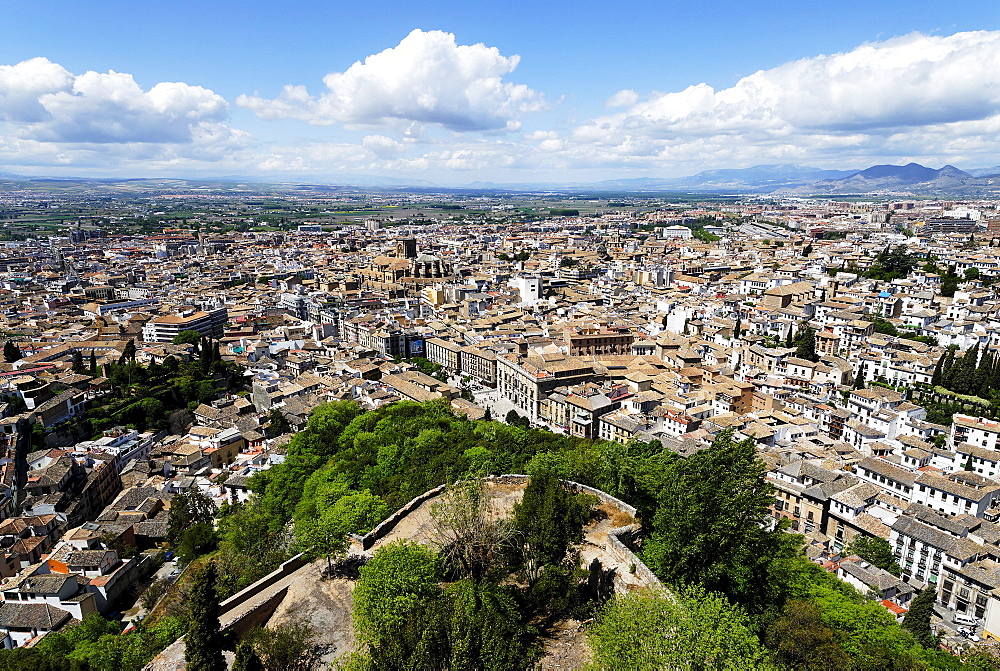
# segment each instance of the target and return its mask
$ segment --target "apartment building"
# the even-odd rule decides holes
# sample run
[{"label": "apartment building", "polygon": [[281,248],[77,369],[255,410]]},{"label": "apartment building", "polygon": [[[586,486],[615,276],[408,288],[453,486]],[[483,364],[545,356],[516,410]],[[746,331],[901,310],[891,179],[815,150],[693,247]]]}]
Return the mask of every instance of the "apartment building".
[{"label": "apartment building", "polygon": [[205,337],[222,338],[228,315],[226,307],[222,307],[207,311],[192,311],[155,317],[145,324],[142,330],[142,337],[145,342],[170,343],[181,332],[187,330],[193,330]]},{"label": "apartment building", "polygon": [[520,414],[526,415],[531,421],[539,421],[539,405],[548,393],[559,387],[574,385],[597,380],[598,375],[593,366],[579,358],[558,354],[527,355],[511,354],[497,357],[497,372],[498,390],[501,397],[513,404]]}]

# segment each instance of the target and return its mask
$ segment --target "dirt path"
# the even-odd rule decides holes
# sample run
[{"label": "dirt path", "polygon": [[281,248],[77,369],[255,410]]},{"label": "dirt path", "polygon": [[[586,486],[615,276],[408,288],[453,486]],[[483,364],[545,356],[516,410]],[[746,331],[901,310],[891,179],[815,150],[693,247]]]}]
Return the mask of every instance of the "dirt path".
[{"label": "dirt path", "polygon": [[269,628],[296,621],[311,625],[317,634],[315,642],[325,650],[320,660],[324,668],[338,657],[355,649],[357,644],[351,619],[353,604],[352,596],[354,582],[346,579],[320,580],[320,574],[325,564],[324,559],[304,567],[310,570],[301,579],[290,585],[287,594],[266,624]]},{"label": "dirt path", "polygon": [[566,620],[556,624],[548,637],[543,640],[542,656],[534,668],[546,671],[560,669],[583,669],[592,662],[592,654],[586,639],[586,628],[580,620]]}]

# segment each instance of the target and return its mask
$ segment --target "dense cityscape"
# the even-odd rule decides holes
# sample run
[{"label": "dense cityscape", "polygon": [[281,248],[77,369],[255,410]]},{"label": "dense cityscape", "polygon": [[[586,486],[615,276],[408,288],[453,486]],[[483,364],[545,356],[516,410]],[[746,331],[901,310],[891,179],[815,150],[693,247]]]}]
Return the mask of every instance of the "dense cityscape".
[{"label": "dense cityscape", "polygon": [[326,2],[252,3],[35,0],[4,11],[0,36],[0,671],[885,671],[996,671],[1000,666],[1000,9],[995,0],[954,3],[629,3]]},{"label": "dense cityscape", "polygon": [[[927,622],[944,648],[959,655],[1000,636],[1000,418],[1000,361],[996,359],[1000,222],[996,201],[915,199],[450,193],[311,188],[309,193],[176,186],[161,191],[69,193],[22,188],[2,194],[3,417],[4,437],[0,627],[9,648],[33,644],[94,613],[122,617],[132,628],[151,612],[163,618],[189,570],[223,545],[233,507],[260,505],[259,474],[285,466],[316,409],[346,403],[366,414],[411,401],[454,417],[593,444],[648,445],[687,461],[725,441],[750,444],[761,461],[772,529],[800,535],[804,557],[877,603],[888,623],[905,622],[918,594],[932,594],[934,617]],[[297,512],[287,539],[221,594],[234,595],[291,557],[372,556],[365,532],[424,488],[413,482],[372,500],[337,551],[308,542]],[[498,476],[517,464],[478,446],[448,473],[425,475],[431,488],[471,472]],[[614,589],[629,591],[665,577],[661,570],[625,571],[618,556]],[[343,632],[316,631],[330,661],[357,644],[342,645]],[[633,542],[619,549],[639,563],[651,557]],[[603,549],[593,557],[615,574],[615,553]],[[290,576],[323,565],[297,559]],[[570,480],[600,486],[584,472]],[[622,504],[647,525],[641,508]]]}]

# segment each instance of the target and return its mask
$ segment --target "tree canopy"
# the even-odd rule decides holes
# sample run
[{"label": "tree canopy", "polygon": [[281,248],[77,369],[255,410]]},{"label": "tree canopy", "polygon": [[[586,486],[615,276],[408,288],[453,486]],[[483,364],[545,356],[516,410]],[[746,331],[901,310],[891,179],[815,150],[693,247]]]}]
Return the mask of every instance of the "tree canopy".
[{"label": "tree canopy", "polygon": [[888,572],[897,577],[901,574],[901,569],[893,553],[891,546],[887,539],[863,536],[859,536],[843,549],[842,554],[846,556],[852,554],[856,554],[873,565]]},{"label": "tree canopy", "polygon": [[190,596],[190,624],[185,637],[185,656],[187,668],[202,671],[224,671],[227,667],[223,655],[223,646],[218,615],[219,599],[215,584],[217,574],[215,564],[210,562],[196,576]]},{"label": "tree canopy", "polygon": [[176,345],[191,344],[198,345],[202,339],[201,333],[195,330],[187,329],[181,331],[174,336],[172,340],[172,344]]},{"label": "tree canopy", "polygon": [[730,430],[719,434],[710,447],[669,465],[663,477],[650,537],[643,550],[646,563],[669,584],[692,584],[723,593],[750,608],[764,608],[777,599],[769,591],[775,588],[774,562],[792,554],[794,540],[780,528],[770,525],[768,507],[774,502],[774,491],[765,479],[766,467],[756,454],[756,445],[752,439],[735,441]]},{"label": "tree canopy", "polygon": [[617,596],[607,604],[588,633],[598,667],[611,671],[641,669],[759,669],[768,667],[768,656],[754,631],[750,618],[738,607],[731,604],[721,595],[696,587],[688,587],[675,592],[629,593]]}]

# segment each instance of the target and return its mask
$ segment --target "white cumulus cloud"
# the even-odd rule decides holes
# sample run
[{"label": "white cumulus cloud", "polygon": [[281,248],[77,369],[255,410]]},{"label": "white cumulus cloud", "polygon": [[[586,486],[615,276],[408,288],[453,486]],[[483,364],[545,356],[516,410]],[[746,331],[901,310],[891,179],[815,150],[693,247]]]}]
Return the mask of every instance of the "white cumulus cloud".
[{"label": "white cumulus cloud", "polygon": [[655,95],[648,100],[634,105],[627,113],[628,121],[665,125],[696,132],[748,128],[780,129],[784,127],[839,130],[872,129],[978,119],[996,113],[1000,99],[1000,32],[969,32],[943,37],[914,34],[878,43],[863,45],[849,52],[803,59],[757,72],[738,81],[733,87],[717,91],[703,83],[680,92]]},{"label": "white cumulus cloud", "polygon": [[[936,155],[948,160],[947,148],[959,148],[972,123],[997,119],[1000,114],[1000,32],[978,31],[936,37],[917,33],[859,46],[848,52],[806,58],[756,72],[719,91],[703,82],[680,91],[653,93],[641,99],[628,89],[613,95],[606,104],[624,110],[586,121],[568,133],[568,158],[649,167],[704,161],[709,150],[712,165],[727,165],[743,160],[820,160],[901,156],[914,157]],[[983,155],[1000,149],[997,142],[991,139],[975,152]],[[936,137],[935,147],[919,141]]]},{"label": "white cumulus cloud", "polygon": [[636,91],[629,89],[624,89],[612,95],[605,103],[606,107],[614,108],[619,107],[627,107],[635,104],[639,99],[639,95]]},{"label": "white cumulus cloud", "polygon": [[228,115],[228,103],[209,89],[178,82],[161,82],[145,92],[129,74],[112,71],[104,73],[90,71],[75,76],[60,65],[43,58],[36,58],[13,65],[0,66],[0,120],[7,122],[12,130],[21,137],[44,142],[89,143],[189,143],[207,135],[219,135],[221,123]]},{"label": "white cumulus cloud", "polygon": [[523,113],[545,109],[542,95],[526,86],[503,80],[518,66],[519,56],[503,56],[497,48],[482,44],[458,45],[453,34],[435,30],[426,32],[418,29],[413,31],[397,45],[355,63],[344,72],[333,72],[324,77],[325,91],[317,96],[310,95],[305,87],[288,85],[274,100],[242,94],[235,104],[248,108],[263,119],[294,118],[318,125],[341,123],[354,126],[380,126],[409,122],[436,124],[455,131],[517,130],[520,126],[518,119]]},{"label": "white cumulus cloud", "polygon": [[73,75],[60,65],[51,62],[47,59],[38,57],[12,65],[0,65],[0,120],[19,122],[36,122],[47,118],[48,114],[39,100],[42,95],[72,89]]}]

